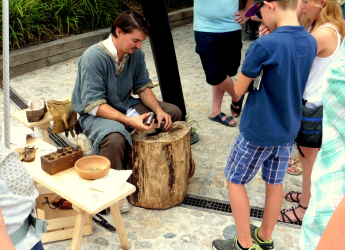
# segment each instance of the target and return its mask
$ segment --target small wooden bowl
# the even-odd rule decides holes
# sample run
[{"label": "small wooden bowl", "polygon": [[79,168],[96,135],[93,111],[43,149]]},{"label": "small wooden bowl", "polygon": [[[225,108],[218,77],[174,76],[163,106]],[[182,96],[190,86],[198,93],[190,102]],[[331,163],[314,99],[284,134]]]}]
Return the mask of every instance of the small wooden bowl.
[{"label": "small wooden bowl", "polygon": [[[97,156],[93,155],[95,156],[87,156],[82,158],[75,162],[75,169],[79,176],[86,179],[98,179],[104,177],[109,172],[110,168],[110,161],[106,158],[102,156]],[[98,168],[101,170],[92,172],[89,170],[92,168]]]}]

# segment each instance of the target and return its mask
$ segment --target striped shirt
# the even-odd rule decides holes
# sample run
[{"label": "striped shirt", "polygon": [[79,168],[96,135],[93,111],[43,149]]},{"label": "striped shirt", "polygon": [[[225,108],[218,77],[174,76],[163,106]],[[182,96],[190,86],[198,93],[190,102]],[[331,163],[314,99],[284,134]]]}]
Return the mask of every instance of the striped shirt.
[{"label": "striped shirt", "polygon": [[343,42],[336,60],[329,68],[326,73],[327,77],[328,86],[323,95],[324,110],[323,129],[323,140],[321,149],[314,164],[311,179],[311,198],[308,209],[304,218],[299,244],[301,250],[310,250],[316,248],[323,232],[334,211],[344,197],[345,189],[345,163],[344,159],[345,155],[345,73],[345,42]]}]

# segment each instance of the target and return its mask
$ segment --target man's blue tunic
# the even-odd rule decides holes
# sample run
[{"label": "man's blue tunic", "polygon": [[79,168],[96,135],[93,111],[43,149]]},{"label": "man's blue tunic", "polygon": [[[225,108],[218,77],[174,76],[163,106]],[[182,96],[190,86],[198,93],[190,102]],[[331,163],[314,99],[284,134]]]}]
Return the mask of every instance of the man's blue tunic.
[{"label": "man's blue tunic", "polygon": [[132,90],[134,94],[140,93],[148,87],[152,88],[153,85],[146,67],[145,56],[141,49],[137,49],[134,53],[123,59],[121,70],[109,51],[103,45],[101,41],[87,49],[82,56],[78,64],[78,73],[74,90],[73,91],[71,103],[74,110],[80,114],[79,122],[88,140],[92,141],[92,154],[99,155],[99,144],[109,133],[118,132],[124,135],[129,144],[132,145],[131,135],[125,128],[124,124],[97,116],[90,115],[88,112],[92,109],[102,104],[106,103],[118,111],[124,114],[131,107],[141,102],[139,98],[135,98],[130,95]]}]

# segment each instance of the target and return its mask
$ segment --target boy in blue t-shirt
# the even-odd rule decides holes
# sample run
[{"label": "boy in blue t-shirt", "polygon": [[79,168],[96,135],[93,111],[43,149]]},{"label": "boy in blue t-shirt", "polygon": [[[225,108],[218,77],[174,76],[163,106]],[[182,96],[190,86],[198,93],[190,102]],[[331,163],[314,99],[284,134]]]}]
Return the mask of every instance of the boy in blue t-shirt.
[{"label": "boy in blue t-shirt", "polygon": [[[214,250],[253,249],[275,249],[271,237],[283,200],[283,190],[282,183],[285,176],[294,141],[300,127],[302,116],[302,97],[312,64],[317,52],[317,42],[298,22],[296,12],[297,0],[255,0],[255,4],[247,11],[246,16],[258,15],[273,32],[256,40],[247,50],[241,73],[236,83],[235,88],[236,95],[242,95],[249,92],[240,122],[240,134],[235,141],[228,158],[225,173],[227,180],[229,197],[235,221],[238,236],[234,239],[228,240],[215,240],[212,245]],[[250,226],[250,207],[248,197],[244,185],[254,177],[262,165],[262,177],[266,184],[266,198],[264,215],[261,227]]]}]

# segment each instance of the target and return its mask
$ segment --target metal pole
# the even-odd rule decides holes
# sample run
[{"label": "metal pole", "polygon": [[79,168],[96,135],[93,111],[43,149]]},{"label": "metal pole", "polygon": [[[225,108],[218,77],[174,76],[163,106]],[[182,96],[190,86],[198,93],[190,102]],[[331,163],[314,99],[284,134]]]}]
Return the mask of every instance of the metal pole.
[{"label": "metal pole", "polygon": [[4,100],[4,144],[6,148],[10,149],[10,90],[9,67],[9,1],[7,0],[2,0],[3,25],[3,78]]},{"label": "metal pole", "polygon": [[163,101],[174,104],[179,107],[182,112],[182,120],[185,120],[186,112],[185,104],[182,89],[176,57],[168,14],[165,0],[141,0],[145,18],[150,28],[150,36],[149,36],[157,73],[159,83]]}]

